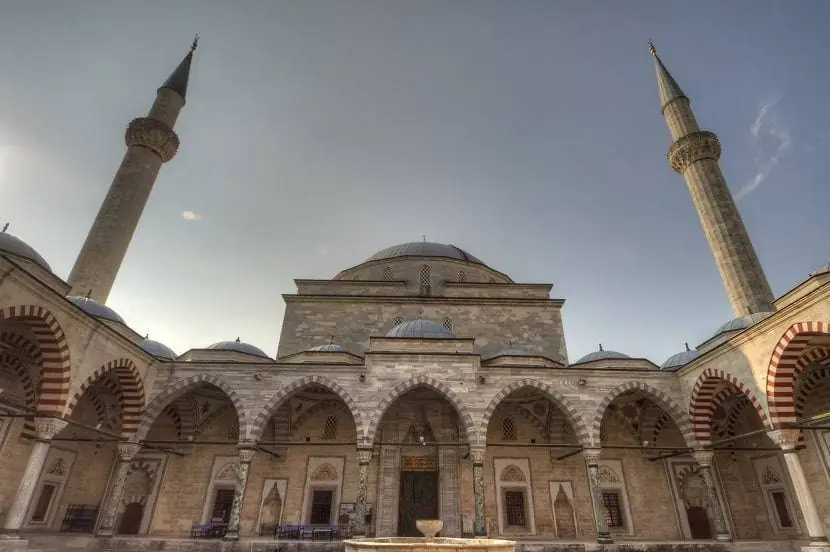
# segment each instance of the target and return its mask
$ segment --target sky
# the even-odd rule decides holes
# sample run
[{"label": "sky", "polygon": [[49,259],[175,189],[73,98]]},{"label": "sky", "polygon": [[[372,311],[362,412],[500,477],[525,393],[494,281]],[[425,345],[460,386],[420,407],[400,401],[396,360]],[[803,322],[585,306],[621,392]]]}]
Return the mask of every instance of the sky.
[{"label": "sky", "polygon": [[830,154],[830,73],[827,69],[829,3],[824,1],[710,0],[697,1],[281,0],[212,1],[9,0],[0,19],[0,221],[10,221],[9,231],[36,247],[60,277],[66,278],[124,154],[123,132],[130,119],[145,115],[158,88],[186,53],[195,33],[200,35],[186,105],[175,127],[182,144],[175,159],[163,166],[108,303],[138,332],[169,344],[177,353],[238,337],[275,355],[284,308],[282,294],[295,292],[294,278],[328,278],[389,245],[422,239],[457,244],[517,281],[554,283],[552,297],[564,298],[564,330],[571,361],[602,346],[659,363],[685,346],[700,344],[733,314],[685,184],[665,161],[670,139],[659,109],[654,71],[646,41],[653,39],[665,64],[689,96],[701,126],[717,133],[723,145],[722,167],[776,297],[788,291],[830,258]]}]

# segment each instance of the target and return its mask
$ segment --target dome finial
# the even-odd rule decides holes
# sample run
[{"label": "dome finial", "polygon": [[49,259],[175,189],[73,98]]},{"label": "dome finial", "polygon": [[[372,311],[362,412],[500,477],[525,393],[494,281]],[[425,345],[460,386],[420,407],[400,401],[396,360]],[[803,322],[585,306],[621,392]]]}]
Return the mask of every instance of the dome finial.
[{"label": "dome finial", "polygon": [[330,338],[329,344],[334,344],[334,335],[331,335]]},{"label": "dome finial", "polygon": [[2,233],[6,233],[6,232],[8,228],[10,223],[8,222],[6,222],[3,227],[2,232]]},{"label": "dome finial", "polygon": [[235,341],[235,343],[239,343],[241,342],[240,337],[237,337]]},{"label": "dome finial", "polygon": [[753,314],[753,310],[751,306],[749,305],[747,305],[747,310],[749,314]]},{"label": "dome finial", "polygon": [[600,342],[599,347],[599,351],[604,351],[602,344]]},{"label": "dome finial", "polygon": [[508,348],[511,348],[513,346],[513,342],[512,338],[508,340]]},{"label": "dome finial", "polygon": [[89,288],[85,297],[88,301],[91,297],[92,291],[91,287],[90,290]]},{"label": "dome finial", "polygon": [[145,336],[144,340],[145,338],[145,340],[149,340],[149,333],[146,333]]},{"label": "dome finial", "polygon": [[686,351],[690,351],[691,350],[689,345],[688,342],[685,342],[685,345]]},{"label": "dome finial", "polygon": [[657,54],[656,48],[652,40],[650,38],[648,42],[649,52],[654,56],[658,55]]},{"label": "dome finial", "polygon": [[425,243],[427,241],[427,237],[426,234],[422,234],[422,241]]}]

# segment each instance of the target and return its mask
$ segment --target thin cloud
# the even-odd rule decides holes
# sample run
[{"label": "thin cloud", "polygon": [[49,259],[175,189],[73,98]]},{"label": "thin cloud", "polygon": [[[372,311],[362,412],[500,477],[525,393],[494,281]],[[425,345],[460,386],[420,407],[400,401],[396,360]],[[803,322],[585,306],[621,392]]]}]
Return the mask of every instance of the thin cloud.
[{"label": "thin cloud", "polygon": [[750,128],[751,140],[756,152],[755,172],[739,190],[736,195],[736,200],[742,199],[755,191],[772,173],[783,157],[791,151],[793,143],[789,128],[782,121],[775,108],[781,98],[779,97],[768,101],[762,102],[757,115]]},{"label": "thin cloud", "polygon": [[197,221],[202,219],[201,215],[190,210],[187,210],[182,213],[182,217],[184,220],[191,221]]}]

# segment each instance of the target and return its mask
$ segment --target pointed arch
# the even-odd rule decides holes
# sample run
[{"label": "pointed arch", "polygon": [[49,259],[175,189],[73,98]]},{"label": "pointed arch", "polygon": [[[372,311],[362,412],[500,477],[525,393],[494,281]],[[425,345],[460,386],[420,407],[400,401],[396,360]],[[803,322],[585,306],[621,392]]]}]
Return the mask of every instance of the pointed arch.
[{"label": "pointed arch", "polygon": [[830,359],[830,324],[823,322],[800,322],[792,325],[779,340],[772,354],[766,377],[766,391],[770,416],[770,426],[779,428],[796,422],[795,388],[797,378],[807,365],[818,362],[825,362]]},{"label": "pointed arch", "polygon": [[234,406],[241,427],[246,427],[248,418],[247,411],[241,398],[227,382],[221,378],[212,374],[199,374],[167,384],[166,388],[147,405],[135,434],[136,441],[145,439],[154,422],[167,406],[186,393],[202,385],[209,384],[222,391]]},{"label": "pointed arch", "polygon": [[30,328],[36,339],[40,350],[41,368],[40,394],[37,407],[38,412],[46,415],[61,416],[70,394],[71,362],[68,341],[60,325],[54,315],[46,308],[36,305],[9,306],[0,310],[0,322],[23,322]]},{"label": "pointed arch", "polygon": [[473,419],[468,410],[456,393],[450,389],[447,385],[427,376],[421,375],[411,378],[395,386],[378,405],[369,421],[364,444],[372,444],[374,440],[384,415],[392,405],[396,401],[404,394],[414,389],[423,387],[431,389],[439,393],[453,406],[462,422],[468,443],[473,444],[478,440]]},{"label": "pointed arch", "polygon": [[[712,441],[712,432],[713,416],[717,408],[728,397],[739,394],[745,396],[753,406],[765,426],[769,425],[767,415],[762,405],[749,387],[739,378],[733,374],[718,369],[708,368],[701,373],[694,386],[689,403],[689,413],[695,438],[700,445],[709,445]],[[718,386],[725,383],[727,389],[717,392]]]},{"label": "pointed arch", "polygon": [[[37,406],[37,396],[35,386],[28,369],[19,358],[2,349],[2,342],[0,342],[0,366],[5,366],[7,370],[19,384],[23,395],[23,407],[30,411],[35,411]],[[35,438],[36,434],[34,422],[34,416],[25,418],[20,437],[27,440]]]},{"label": "pointed arch", "polygon": [[355,400],[351,396],[343,387],[323,376],[315,375],[309,375],[298,379],[282,387],[270,398],[265,406],[253,421],[247,433],[248,439],[254,441],[259,441],[270,419],[287,399],[307,386],[316,385],[323,387],[339,397],[346,405],[354,420],[358,441],[362,438],[364,425],[363,418]]},{"label": "pointed arch", "polygon": [[535,379],[524,379],[512,383],[500,390],[492,399],[482,414],[479,425],[479,436],[483,444],[486,439],[487,431],[493,414],[500,403],[511,394],[521,389],[528,388],[536,390],[542,393],[562,411],[575,433],[580,444],[587,447],[590,443],[590,435],[582,417],[565,396],[553,387]]},{"label": "pointed arch", "polygon": [[141,415],[144,408],[144,390],[143,381],[134,363],[128,359],[123,358],[110,361],[96,369],[81,385],[70,401],[64,413],[64,417],[70,416],[80,399],[87,390],[109,374],[113,374],[118,384],[116,392],[121,408],[121,422],[120,433],[125,437],[132,435],[138,427],[141,420]]},{"label": "pointed arch", "polygon": [[598,405],[591,424],[591,443],[600,446],[600,435],[603,417],[609,405],[617,398],[626,392],[639,391],[655,402],[669,414],[681,433],[688,447],[694,448],[695,443],[694,434],[690,423],[684,409],[672,398],[661,390],[641,381],[633,381],[620,384],[605,395]]}]

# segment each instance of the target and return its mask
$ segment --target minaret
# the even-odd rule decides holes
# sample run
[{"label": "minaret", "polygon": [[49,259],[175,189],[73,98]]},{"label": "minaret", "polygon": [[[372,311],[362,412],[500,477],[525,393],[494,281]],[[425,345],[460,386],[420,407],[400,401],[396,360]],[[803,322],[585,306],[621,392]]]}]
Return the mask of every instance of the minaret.
[{"label": "minaret", "polygon": [[655,62],[661,108],[674,142],[668,150],[668,159],[672,168],[684,177],[723,281],[734,312],[739,317],[750,313],[772,311],[773,294],[718,163],[721,152],[721,146],[715,134],[699,128],[688,98],[668,71],[658,56],[654,45],[650,41],[649,48]]},{"label": "minaret", "polygon": [[173,158],[179,146],[179,138],[173,130],[177,118],[185,102],[191,64],[198,40],[198,35],[194,40],[189,52],[157,92],[156,98],[146,117],[137,118],[129,123],[125,136],[127,150],[68,279],[68,283],[72,286],[70,295],[87,296],[104,304],[107,300],[162,164]]}]

